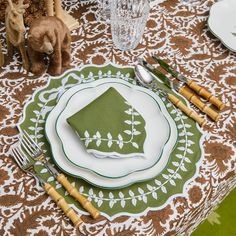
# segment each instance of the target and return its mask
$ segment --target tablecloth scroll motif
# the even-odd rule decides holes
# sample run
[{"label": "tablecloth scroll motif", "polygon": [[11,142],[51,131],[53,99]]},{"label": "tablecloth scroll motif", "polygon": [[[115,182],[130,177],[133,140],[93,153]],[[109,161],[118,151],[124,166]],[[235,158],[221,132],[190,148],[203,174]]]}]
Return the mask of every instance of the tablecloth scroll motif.
[{"label": "tablecloth scroll motif", "polygon": [[[80,28],[72,33],[73,39],[72,48],[73,66],[77,67],[86,64],[105,64],[111,61],[121,65],[133,65],[135,57],[140,56],[147,59],[156,54],[169,62],[184,74],[198,82],[221,98],[226,105],[221,118],[216,125],[208,120],[208,125],[203,128],[206,136],[202,143],[204,148],[205,156],[199,164],[198,176],[185,186],[183,195],[170,200],[166,206],[160,209],[148,211],[142,216],[118,216],[112,220],[102,217],[95,222],[87,215],[81,216],[85,223],[82,229],[82,235],[117,235],[121,233],[125,235],[186,235],[191,233],[198,225],[224,198],[236,185],[236,166],[235,133],[236,110],[233,105],[236,101],[235,88],[236,66],[236,54],[224,47],[220,41],[211,34],[207,27],[207,21],[210,7],[216,0],[199,1],[200,5],[196,8],[191,8],[184,6],[177,0],[169,0],[152,7],[151,13],[143,39],[136,50],[128,52],[121,52],[113,48],[109,25],[96,22],[94,16],[95,6],[86,2],[63,0],[65,10],[81,21]],[[20,61],[19,55],[17,54],[12,58],[6,58],[6,65],[0,71],[0,156],[0,206],[1,224],[0,235],[19,235],[19,228],[22,235],[65,234],[76,235],[76,231],[51,200],[45,196],[31,177],[22,173],[9,156],[9,148],[18,140],[18,134],[14,127],[22,117],[22,109],[33,92],[47,83],[48,75],[37,78],[23,70]],[[5,39],[4,27],[1,23],[0,38]],[[3,53],[6,54],[6,43],[2,39]],[[58,92],[62,94],[67,85]],[[116,210],[116,204],[112,209]]]}]

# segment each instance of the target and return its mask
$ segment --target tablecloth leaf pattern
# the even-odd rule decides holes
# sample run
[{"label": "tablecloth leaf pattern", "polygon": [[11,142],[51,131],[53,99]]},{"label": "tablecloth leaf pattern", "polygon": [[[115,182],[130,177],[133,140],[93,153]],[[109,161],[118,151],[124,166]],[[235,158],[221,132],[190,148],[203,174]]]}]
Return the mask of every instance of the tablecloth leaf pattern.
[{"label": "tablecloth leaf pattern", "polygon": [[[5,57],[6,65],[0,69],[0,198],[0,235],[8,235],[97,235],[151,235],[156,236],[189,235],[210,213],[236,185],[236,146],[236,110],[235,106],[236,100],[235,86],[236,70],[236,55],[223,46],[221,42],[211,34],[207,26],[207,21],[210,7],[216,0],[199,1],[199,5],[195,7],[184,6],[177,0],[168,0],[163,3],[152,7],[144,36],[137,49],[129,52],[121,52],[113,47],[109,25],[96,22],[94,15],[96,8],[95,4],[90,1],[79,1],[63,0],[64,8],[81,22],[80,28],[72,33],[72,66],[76,67],[86,64],[103,64],[111,61],[116,64],[125,65],[133,65],[137,56],[146,57],[149,61],[151,56],[157,54],[186,75],[192,78],[217,95],[226,103],[226,108],[221,114],[221,119],[215,124],[205,117],[209,121],[203,129],[207,136],[201,141],[205,154],[199,165],[198,175],[184,187],[183,192],[156,210],[147,210],[144,215],[128,216],[118,216],[112,220],[102,217],[95,221],[86,215],[81,216],[85,223],[79,231],[74,229],[67,218],[49,197],[41,190],[32,177],[21,172],[10,156],[10,147],[17,142],[19,136],[15,126],[22,117],[22,109],[35,90],[45,85],[49,77],[46,73],[41,77],[36,77],[22,69],[21,60],[18,52],[12,57]],[[45,97],[57,98],[69,87],[65,77],[58,94],[57,89],[51,90],[51,94],[44,94]],[[1,23],[0,36],[3,46],[3,53],[7,54],[4,23]],[[54,104],[49,103],[42,111],[43,120]],[[158,180],[154,184],[145,186],[151,191],[153,187],[162,185]],[[113,205],[113,209],[124,204],[124,200]],[[80,192],[87,192],[86,186],[81,185]],[[121,200],[126,195],[122,192],[117,194]],[[99,191],[97,196],[103,198],[104,193]],[[153,199],[160,197],[153,192]],[[130,193],[130,198],[135,195],[134,191]],[[177,181],[171,182],[174,188]],[[134,204],[140,199],[132,200]],[[198,112],[200,111],[192,106],[190,106]],[[78,81],[71,76],[71,80]],[[90,78],[89,74],[83,77]],[[136,190],[142,192],[143,188]],[[92,189],[89,195],[93,195]],[[108,199],[113,197],[111,193]],[[36,130],[41,131],[39,126]]]}]

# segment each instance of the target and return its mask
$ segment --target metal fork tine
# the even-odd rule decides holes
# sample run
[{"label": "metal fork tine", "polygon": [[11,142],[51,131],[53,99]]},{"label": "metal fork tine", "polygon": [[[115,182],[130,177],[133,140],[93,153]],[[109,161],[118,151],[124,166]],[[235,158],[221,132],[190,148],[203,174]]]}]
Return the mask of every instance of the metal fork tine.
[{"label": "metal fork tine", "polygon": [[24,154],[23,156],[22,152],[20,152],[20,149],[16,147],[16,148],[12,150],[12,151],[14,155],[13,155],[15,160],[20,167],[24,169],[24,166],[28,164],[26,160]]},{"label": "metal fork tine", "polygon": [[28,165],[29,163],[30,165],[30,160],[28,158],[19,146],[18,148],[18,152],[21,157],[21,159],[24,161],[22,162],[26,162],[24,163]]},{"label": "metal fork tine", "polygon": [[22,138],[21,143],[21,144],[26,152],[30,155],[30,156],[34,154],[34,152],[28,144],[29,143],[25,143],[27,142],[23,139],[25,138]]},{"label": "metal fork tine", "polygon": [[14,159],[20,168],[24,167],[23,166],[23,165],[20,161],[19,156],[15,149],[13,147],[12,151]]},{"label": "metal fork tine", "polygon": [[31,152],[30,156],[31,155],[34,154],[37,150],[34,146],[34,145],[25,134],[24,136],[23,134],[22,139],[22,143],[24,143],[26,149],[29,149],[27,150]]},{"label": "metal fork tine", "polygon": [[36,142],[32,139],[28,133],[24,130],[23,133],[24,131],[25,136],[32,145],[33,143],[36,150],[40,150],[40,148]]}]

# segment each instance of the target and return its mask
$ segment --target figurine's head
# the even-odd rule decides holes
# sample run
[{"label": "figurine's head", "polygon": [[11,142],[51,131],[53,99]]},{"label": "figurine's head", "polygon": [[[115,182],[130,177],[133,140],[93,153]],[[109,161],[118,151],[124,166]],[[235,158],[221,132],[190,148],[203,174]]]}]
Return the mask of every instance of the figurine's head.
[{"label": "figurine's head", "polygon": [[8,0],[8,2],[9,6],[6,15],[7,13],[7,19],[8,17],[9,24],[11,28],[12,29],[22,34],[24,34],[26,30],[24,24],[23,14],[24,14],[26,7],[27,9],[29,5],[27,4],[23,4],[23,0],[20,0],[18,4],[13,4],[11,0]]},{"label": "figurine's head", "polygon": [[56,41],[56,37],[49,32],[48,31],[42,32],[36,29],[32,30],[34,31],[31,30],[28,36],[28,40],[31,46],[34,50],[39,52],[48,54],[49,55],[53,53],[54,52],[54,48]]}]

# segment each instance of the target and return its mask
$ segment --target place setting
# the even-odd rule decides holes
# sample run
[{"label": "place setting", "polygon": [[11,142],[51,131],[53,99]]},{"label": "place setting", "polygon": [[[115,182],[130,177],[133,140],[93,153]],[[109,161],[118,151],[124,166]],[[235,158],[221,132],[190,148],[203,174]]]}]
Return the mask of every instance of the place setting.
[{"label": "place setting", "polygon": [[[132,62],[122,66],[117,59],[98,64],[89,63],[73,67],[74,60],[76,56],[74,39],[79,37],[81,23],[69,9],[68,1],[64,4],[55,0],[45,5],[46,16],[34,18],[27,28],[23,24],[18,34],[18,40],[12,35],[13,25],[20,22],[13,13],[23,20],[23,12],[27,13],[28,5],[21,0],[17,3],[7,0],[6,40],[8,48],[19,47],[23,73],[28,73],[30,79],[46,81],[43,85],[33,89],[30,96],[23,103],[20,119],[13,125],[17,133],[17,140],[9,147],[10,159],[26,174],[36,180],[38,192],[45,192],[62,211],[71,226],[82,232],[90,227],[87,223],[95,225],[105,219],[110,222],[123,217],[138,219],[152,212],[158,212],[170,206],[181,212],[179,199],[187,198],[192,194],[187,187],[196,182],[197,189],[206,184],[205,176],[200,175],[210,151],[205,147],[210,138],[217,139],[219,134],[211,134],[209,130],[219,126],[220,122],[225,119],[228,101],[224,96],[219,96],[219,90],[216,85],[207,83],[193,76],[178,59],[182,53],[175,48],[168,56],[159,49],[154,53],[137,53],[148,29],[147,25],[155,24],[150,19],[150,13],[159,3],[162,8],[165,1],[129,0],[124,2],[119,0],[106,1],[100,0],[95,5],[91,5],[90,11],[96,6],[93,19],[102,25],[109,26],[112,45],[112,58],[117,56],[114,51],[121,53],[122,61],[129,53]],[[206,27],[230,50],[235,53],[236,25],[233,18],[235,5],[233,0],[224,0],[215,3],[210,9]],[[176,3],[182,9],[189,9],[195,11],[199,6],[199,1],[183,1]],[[3,69],[7,68],[10,57],[6,57],[3,45],[1,47],[0,64]],[[220,16],[224,17],[227,27],[219,22]],[[201,188],[201,195],[196,189],[196,198],[203,195]],[[81,53],[87,54],[81,45]],[[194,75],[202,76],[198,70]],[[168,5],[170,12],[175,8]],[[215,168],[207,169],[208,174]],[[27,84],[26,80],[21,92]],[[169,45],[175,44],[170,40]],[[74,9],[78,7],[75,2]]]},{"label": "place setting", "polygon": [[[147,73],[152,78],[147,69],[140,64],[133,68],[129,67],[119,67],[110,64],[106,66],[88,66],[78,71],[73,69],[60,77],[52,78],[47,86],[35,93],[32,100],[25,106],[24,117],[19,126],[21,133],[27,132],[30,137],[40,146],[47,160],[57,169],[66,175],[68,179],[81,194],[92,202],[94,208],[104,216],[111,219],[120,214],[124,215],[139,214],[148,209],[155,209],[163,201],[176,194],[180,193],[185,183],[193,177],[202,154],[201,140],[203,136],[200,126],[195,120],[187,116],[189,109],[181,97],[175,93],[175,103],[171,102],[163,91],[157,88],[164,85],[156,79],[150,89],[140,85],[141,76],[147,77]],[[60,192],[69,204],[74,204],[75,209],[81,213],[88,214],[79,203],[73,200],[66,195],[64,188],[56,183],[45,166],[39,162],[35,162],[35,169],[38,175],[45,179]],[[165,91],[173,95],[173,91],[170,88],[166,87]],[[63,93],[59,93],[63,88],[67,88]],[[156,201],[160,196],[162,201]],[[178,105],[185,113],[178,109]]]}]

